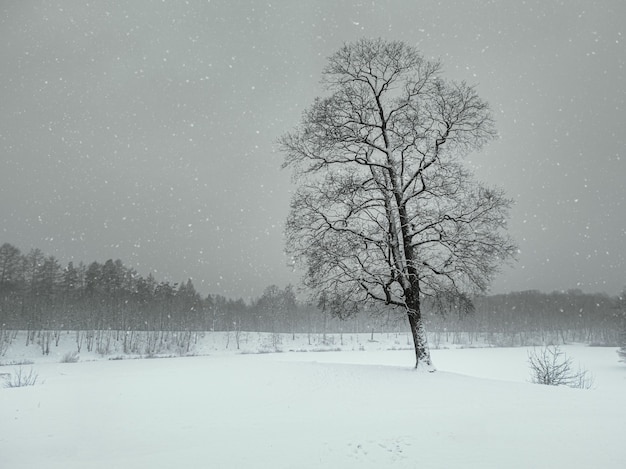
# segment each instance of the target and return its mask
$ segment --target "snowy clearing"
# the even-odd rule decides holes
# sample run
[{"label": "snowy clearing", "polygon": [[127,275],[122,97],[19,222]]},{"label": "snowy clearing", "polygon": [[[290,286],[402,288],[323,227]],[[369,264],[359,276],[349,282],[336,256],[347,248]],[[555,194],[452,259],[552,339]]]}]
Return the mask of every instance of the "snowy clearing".
[{"label": "snowy clearing", "polygon": [[[198,357],[61,363],[43,360],[30,366],[40,375],[35,387],[0,388],[0,467],[15,469],[45,467],[51,469],[118,468],[149,469],[178,467],[245,468],[556,468],[623,468],[626,454],[620,431],[626,416],[623,398],[626,388],[626,366],[618,362],[615,349],[580,346],[562,346],[565,352],[595,375],[594,389],[582,390],[529,384],[526,348],[433,350],[433,358],[439,371],[432,374],[414,372],[411,351],[362,351],[255,354],[221,354]],[[0,372],[11,372],[16,366],[2,366]]]}]

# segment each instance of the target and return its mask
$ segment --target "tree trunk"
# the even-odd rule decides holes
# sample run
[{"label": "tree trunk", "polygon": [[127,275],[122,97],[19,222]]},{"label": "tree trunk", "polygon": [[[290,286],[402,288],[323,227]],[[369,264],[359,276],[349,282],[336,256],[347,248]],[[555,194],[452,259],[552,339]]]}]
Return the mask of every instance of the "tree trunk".
[{"label": "tree trunk", "polygon": [[[416,361],[415,368],[421,370],[432,372],[436,371],[431,360],[421,309],[420,288],[417,272],[414,267],[414,253],[410,247],[404,251],[409,277],[409,283],[408,288],[405,288],[404,293],[407,309],[408,318],[412,335],[416,357]],[[400,217],[403,222],[403,239],[409,239],[410,238],[406,232],[406,212],[402,209],[400,212]]]},{"label": "tree trunk", "polygon": [[431,360],[430,353],[427,342],[427,337],[424,326],[419,297],[411,292],[407,292],[406,297],[408,309],[408,318],[413,340],[416,358],[415,368],[430,372],[436,371]]},{"label": "tree trunk", "polygon": [[431,360],[430,353],[427,342],[427,338],[422,318],[420,313],[415,311],[408,311],[408,318],[413,339],[416,358],[415,368],[431,372],[435,371]]}]

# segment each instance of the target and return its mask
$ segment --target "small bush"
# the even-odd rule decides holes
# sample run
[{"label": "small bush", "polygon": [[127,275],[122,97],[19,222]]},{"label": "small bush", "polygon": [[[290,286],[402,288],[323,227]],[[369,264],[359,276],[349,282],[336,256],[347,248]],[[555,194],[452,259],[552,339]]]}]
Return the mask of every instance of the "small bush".
[{"label": "small bush", "polygon": [[531,373],[531,383],[556,386],[564,385],[573,388],[586,389],[590,389],[593,385],[594,380],[592,375],[586,370],[579,367],[574,370],[572,359],[562,352],[558,346],[548,346],[543,348],[539,351],[535,350],[528,354]]},{"label": "small bush", "polygon": [[20,366],[12,373],[8,373],[4,375],[4,388],[12,388],[30,386],[34,386],[36,383],[38,378],[38,374],[31,368],[27,374]]},{"label": "small bush", "polygon": [[79,355],[77,351],[70,351],[72,352],[68,352],[63,355],[60,361],[60,363],[75,363],[79,361]]}]

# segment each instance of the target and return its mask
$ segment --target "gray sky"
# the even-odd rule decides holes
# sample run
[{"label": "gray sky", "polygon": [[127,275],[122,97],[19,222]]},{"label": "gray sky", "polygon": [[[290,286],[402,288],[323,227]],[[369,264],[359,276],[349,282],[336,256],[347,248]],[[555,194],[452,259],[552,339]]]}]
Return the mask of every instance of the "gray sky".
[{"label": "gray sky", "polygon": [[531,289],[547,291],[573,288],[617,294],[626,283],[626,135],[626,4],[623,0],[503,1],[270,1],[22,1],[0,0],[0,242],[10,242],[25,252],[36,247],[66,262],[120,260],[145,275],[152,270],[157,280],[181,281],[191,277],[200,292],[247,298],[259,295],[267,284],[298,283],[284,256],[282,232],[292,188],[289,173],[280,170],[282,158],[273,145],[277,137],[297,124],[304,108],[321,92],[319,81],[326,58],[344,43],[366,36],[400,40],[419,47],[425,56],[443,59],[445,77],[477,83],[480,95],[492,105],[501,139],[469,158],[479,178],[503,186],[516,201],[509,230],[520,245],[519,261],[494,281],[492,293]]}]

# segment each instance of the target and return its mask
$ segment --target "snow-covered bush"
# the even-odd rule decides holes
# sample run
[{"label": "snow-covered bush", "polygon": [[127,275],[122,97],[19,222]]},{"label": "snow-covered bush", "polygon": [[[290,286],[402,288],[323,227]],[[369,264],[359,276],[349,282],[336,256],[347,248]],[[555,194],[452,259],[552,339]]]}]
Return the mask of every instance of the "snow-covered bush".
[{"label": "snow-covered bush", "polygon": [[79,361],[79,355],[77,351],[69,351],[63,355],[60,361],[62,363],[75,363]]},{"label": "snow-covered bush", "polygon": [[564,385],[573,388],[590,389],[593,385],[594,380],[592,374],[579,366],[574,370],[573,361],[557,346],[547,346],[537,351],[536,349],[528,354],[531,373],[531,383],[556,386]]}]

